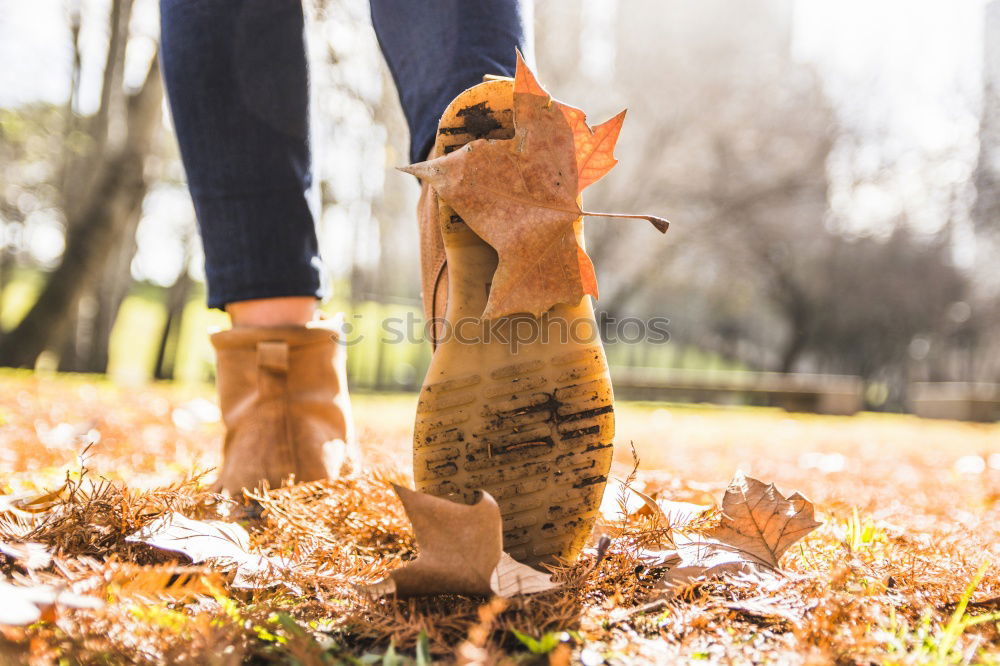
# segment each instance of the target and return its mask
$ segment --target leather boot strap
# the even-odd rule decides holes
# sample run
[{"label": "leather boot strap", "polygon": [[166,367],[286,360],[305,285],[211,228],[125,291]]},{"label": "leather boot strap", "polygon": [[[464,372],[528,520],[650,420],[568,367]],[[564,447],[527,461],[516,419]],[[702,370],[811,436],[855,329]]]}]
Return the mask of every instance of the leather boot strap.
[{"label": "leather boot strap", "polygon": [[257,344],[257,359],[258,367],[280,373],[286,373],[288,369],[288,344],[284,341],[262,341]]},{"label": "leather boot strap", "polygon": [[280,459],[291,461],[293,457],[289,417],[287,411],[289,355],[289,344],[284,341],[259,341],[257,345],[258,387],[260,398],[264,400],[279,399],[279,404],[271,407],[275,411],[270,418],[282,419],[284,435],[271,444],[279,451]]},{"label": "leather boot strap", "polygon": [[257,343],[258,388],[262,398],[275,398],[287,392],[287,376],[289,365],[289,348],[286,341],[262,341]]}]

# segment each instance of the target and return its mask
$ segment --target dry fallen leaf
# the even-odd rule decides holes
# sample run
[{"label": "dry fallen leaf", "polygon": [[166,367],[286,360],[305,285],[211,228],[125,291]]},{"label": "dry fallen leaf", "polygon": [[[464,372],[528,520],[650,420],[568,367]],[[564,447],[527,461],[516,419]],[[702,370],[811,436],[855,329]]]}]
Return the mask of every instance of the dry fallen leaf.
[{"label": "dry fallen leaf", "polygon": [[429,182],[443,200],[455,210],[472,230],[497,251],[499,261],[483,316],[487,320],[522,312],[540,315],[557,304],[578,304],[584,295],[598,296],[594,267],[578,241],[574,226],[583,214],[646,219],[664,233],[669,223],[655,216],[591,213],[582,211],[579,201],[580,190],[604,176],[616,163],[613,153],[625,112],[592,129],[587,125],[583,111],[555,101],[539,84],[518,53],[514,85],[514,138],[505,140],[478,139],[445,156],[400,169]]},{"label": "dry fallen leaf", "polygon": [[[711,506],[654,498],[638,489],[641,483],[627,483],[614,478],[609,479],[600,509],[603,518],[595,527],[592,544],[596,545],[598,539],[606,534],[609,525],[640,515],[652,516],[661,531],[660,538],[669,545],[671,549],[653,548],[641,548],[636,553],[637,558],[648,568],[663,568],[677,564],[681,558],[677,553],[673,531],[683,529],[712,509]],[[587,552],[596,552],[592,546]]]},{"label": "dry fallen leaf", "polygon": [[785,498],[774,486],[746,476],[742,472],[738,472],[728,487],[723,498],[721,524],[705,535],[731,546],[770,567],[777,569],[781,555],[794,543],[822,524],[814,519],[813,504],[797,492]]},{"label": "dry fallen leaf", "polygon": [[599,509],[602,520],[612,523],[624,520],[638,512],[646,504],[645,496],[641,491],[644,485],[642,481],[636,480],[627,483],[615,477],[609,477],[605,489]]},{"label": "dry fallen leaf", "polygon": [[673,589],[682,584],[723,576],[736,576],[766,586],[773,585],[780,576],[779,559],[790,546],[820,525],[814,518],[813,505],[797,492],[786,498],[771,484],[767,484],[738,472],[728,487],[723,498],[721,523],[701,534],[677,538],[676,556],[679,561],[660,580],[660,588]]},{"label": "dry fallen leaf", "polygon": [[494,499],[485,491],[477,504],[466,505],[411,490],[394,484],[394,488],[412,525],[419,552],[415,560],[391,572],[388,578],[364,589],[377,595],[395,594],[401,597],[423,596],[441,594],[486,595],[510,596],[535,593],[557,587],[548,576],[516,561],[502,551],[502,523],[499,508]]},{"label": "dry fallen leaf", "polygon": [[[738,575],[750,577],[761,576],[761,580],[769,575],[765,568],[744,553],[723,543],[708,538],[677,538],[677,547],[672,553],[675,557],[674,563],[659,582],[659,587],[670,590],[682,585],[701,580]],[[664,562],[670,562],[664,557]]]},{"label": "dry fallen leaf", "polygon": [[134,534],[127,536],[126,540],[180,553],[188,557],[193,563],[208,562],[221,566],[235,568],[235,576],[231,587],[252,589],[270,587],[283,582],[274,573],[289,568],[289,563],[283,559],[250,553],[249,534],[238,524],[219,521],[203,521],[190,519],[174,511],[156,519]]},{"label": "dry fallen leaf", "polygon": [[8,495],[0,496],[0,514],[24,515],[37,514],[45,512],[60,504],[63,492],[66,488],[66,483],[58,489],[41,493],[32,493],[16,495]]},{"label": "dry fallen leaf", "polygon": [[51,562],[53,558],[47,547],[42,544],[30,542],[10,543],[0,541],[0,553],[29,570],[46,568]]},{"label": "dry fallen leaf", "polygon": [[549,590],[558,586],[552,582],[550,575],[536,570],[518,562],[505,552],[501,552],[501,557],[491,575],[490,582],[490,587],[493,593],[501,597],[510,597],[522,594],[532,594]]},{"label": "dry fallen leaf", "polygon": [[0,580],[0,597],[3,601],[0,605],[0,625],[24,626],[32,623],[41,618],[43,612],[57,605],[69,608],[92,609],[103,607],[103,602],[95,597],[80,595],[68,591],[45,585],[27,586],[14,585]]},{"label": "dry fallen leaf", "polygon": [[654,502],[656,512],[663,524],[669,526],[673,530],[682,530],[712,510],[713,506],[684,502],[667,500],[658,498]]}]

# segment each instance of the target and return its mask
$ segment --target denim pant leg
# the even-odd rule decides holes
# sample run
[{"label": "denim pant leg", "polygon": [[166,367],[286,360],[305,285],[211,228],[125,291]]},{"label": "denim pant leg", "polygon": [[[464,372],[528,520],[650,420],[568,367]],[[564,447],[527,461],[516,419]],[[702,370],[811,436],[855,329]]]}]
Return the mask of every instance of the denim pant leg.
[{"label": "denim pant leg", "polygon": [[[311,184],[308,119],[308,74],[304,44],[303,15],[300,0],[160,0],[162,66],[174,123],[205,250],[209,305],[216,308],[240,300],[281,296],[323,295],[314,220],[305,195]],[[433,144],[439,115],[459,92],[481,81],[484,74],[513,75],[516,49],[524,43],[522,20],[518,0],[371,0],[373,24],[395,80],[411,134],[411,160],[422,161]]]},{"label": "denim pant leg", "polygon": [[209,306],[221,307],[230,302],[258,298],[304,295],[321,296],[320,269],[314,219],[306,196],[311,184],[308,114],[308,76],[305,51],[303,11],[300,0],[161,0],[162,66],[176,132],[205,251]]},{"label": "denim pant leg", "polygon": [[394,79],[411,135],[411,162],[424,160],[434,143],[438,120],[451,100],[464,90],[480,82],[485,74],[513,76],[516,61],[515,48],[523,48],[524,30],[519,0],[370,0],[374,29]]}]

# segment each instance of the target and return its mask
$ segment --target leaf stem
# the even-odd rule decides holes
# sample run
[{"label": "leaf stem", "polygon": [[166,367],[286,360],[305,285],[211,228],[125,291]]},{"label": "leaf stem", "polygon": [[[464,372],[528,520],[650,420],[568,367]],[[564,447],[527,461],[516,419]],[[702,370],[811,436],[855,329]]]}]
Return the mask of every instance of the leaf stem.
[{"label": "leaf stem", "polygon": [[608,213],[602,212],[593,212],[583,211],[582,215],[599,217],[631,219],[642,219],[650,222],[656,229],[662,233],[666,233],[670,224],[668,220],[656,216],[639,214]]}]

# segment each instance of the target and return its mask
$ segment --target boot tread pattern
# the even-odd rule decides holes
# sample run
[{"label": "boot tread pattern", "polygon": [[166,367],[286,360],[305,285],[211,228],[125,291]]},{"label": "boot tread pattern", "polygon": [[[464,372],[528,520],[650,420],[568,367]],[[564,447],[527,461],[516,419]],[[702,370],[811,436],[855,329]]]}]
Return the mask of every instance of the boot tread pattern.
[{"label": "boot tread pattern", "polygon": [[[414,472],[418,490],[451,496],[463,502],[475,502],[477,490],[487,490],[501,504],[505,549],[514,557],[533,564],[578,549],[595,517],[612,452],[613,416],[611,389],[603,354],[599,348],[585,348],[545,360],[537,359],[505,365],[491,371],[453,378],[424,386],[419,398]],[[473,426],[449,417],[474,405],[479,409]],[[491,378],[483,382],[483,373]]]}]

